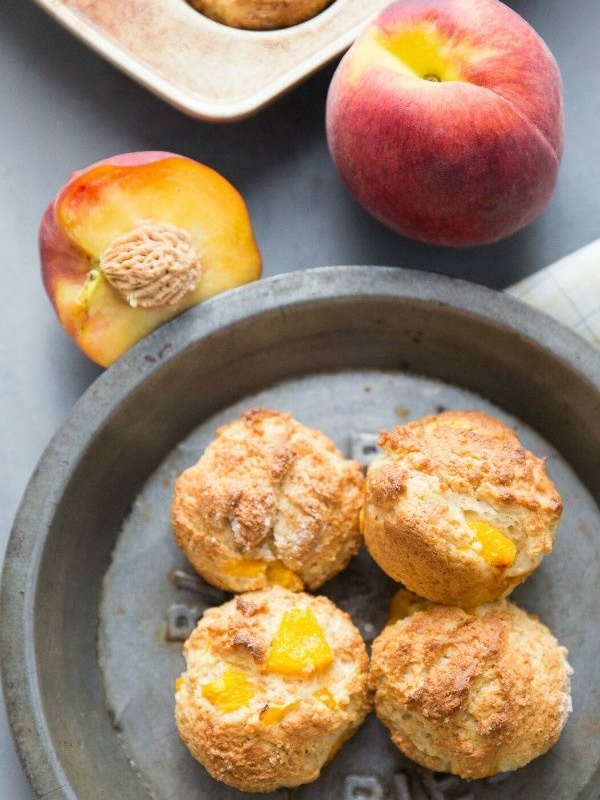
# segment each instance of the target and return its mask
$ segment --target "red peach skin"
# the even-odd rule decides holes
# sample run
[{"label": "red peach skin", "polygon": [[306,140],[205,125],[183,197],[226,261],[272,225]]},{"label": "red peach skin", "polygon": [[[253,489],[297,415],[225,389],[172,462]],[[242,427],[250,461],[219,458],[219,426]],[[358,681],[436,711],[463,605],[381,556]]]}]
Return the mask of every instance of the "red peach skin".
[{"label": "red peach skin", "polygon": [[352,46],[334,74],[327,99],[326,122],[329,147],[336,167],[349,191],[368,212],[401,234],[430,243],[457,246],[477,245],[501,239],[528,224],[542,211],[554,190],[563,146],[562,83],[558,67],[546,44],[522,18],[498,0],[403,0],[388,7],[374,20]]}]

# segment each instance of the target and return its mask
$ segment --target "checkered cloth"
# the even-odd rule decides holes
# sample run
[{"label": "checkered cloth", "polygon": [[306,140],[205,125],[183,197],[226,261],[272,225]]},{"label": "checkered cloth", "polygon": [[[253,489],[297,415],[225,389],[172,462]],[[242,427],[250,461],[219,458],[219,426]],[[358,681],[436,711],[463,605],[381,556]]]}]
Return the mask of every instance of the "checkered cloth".
[{"label": "checkered cloth", "polygon": [[599,239],[510,287],[507,291],[539,309],[549,314],[573,329],[593,344],[600,346],[600,239]]}]

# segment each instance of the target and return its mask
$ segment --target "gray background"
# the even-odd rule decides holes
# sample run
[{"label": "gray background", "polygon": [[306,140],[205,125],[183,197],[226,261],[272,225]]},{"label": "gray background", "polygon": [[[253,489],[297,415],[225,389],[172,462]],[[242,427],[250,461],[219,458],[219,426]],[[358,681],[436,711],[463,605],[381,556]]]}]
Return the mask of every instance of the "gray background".
[{"label": "gray background", "polygon": [[[451,274],[500,289],[595,239],[600,233],[600,46],[600,3],[596,0],[515,0],[509,3],[539,31],[553,50],[563,74],[566,98],[566,147],[557,190],[543,215],[526,230],[495,245],[467,250],[438,249],[400,238],[369,218],[345,192],[330,161],[324,137],[324,102],[333,67],[328,67],[256,116],[241,123],[218,125],[190,120],[137,86],[84,47],[28,0],[2,0],[0,7],[0,168],[1,216],[0,364],[2,472],[0,484],[0,555],[3,550],[21,494],[43,448],[77,399],[101,371],[77,350],[57,323],[40,283],[36,245],[37,226],[45,205],[70,172],[111,154],[135,150],[166,149],[203,161],[224,174],[247,200],[264,261],[264,276],[329,264],[355,263],[396,265]],[[0,704],[0,797],[7,800],[28,800],[32,795],[21,773]]]}]

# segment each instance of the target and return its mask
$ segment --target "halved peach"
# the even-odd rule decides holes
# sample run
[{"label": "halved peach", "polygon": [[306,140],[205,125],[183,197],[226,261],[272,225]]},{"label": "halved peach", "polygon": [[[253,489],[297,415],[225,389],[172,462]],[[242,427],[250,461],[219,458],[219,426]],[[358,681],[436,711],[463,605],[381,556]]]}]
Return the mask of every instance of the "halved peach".
[{"label": "halved peach", "polygon": [[61,323],[83,352],[102,366],[107,366],[149,332],[176,315],[211,296],[261,277],[261,260],[245,203],[235,188],[215,170],[185,157],[165,152],[142,152],[119,155],[100,162],[72,175],[47,208],[40,225],[39,244],[43,282]]}]

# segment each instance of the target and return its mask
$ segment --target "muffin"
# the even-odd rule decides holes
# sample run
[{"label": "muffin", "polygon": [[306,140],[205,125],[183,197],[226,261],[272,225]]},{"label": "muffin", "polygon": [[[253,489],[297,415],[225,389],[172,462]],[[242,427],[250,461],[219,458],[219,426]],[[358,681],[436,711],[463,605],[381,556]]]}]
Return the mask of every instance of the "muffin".
[{"label": "muffin", "polygon": [[544,753],[557,741],[571,708],[569,678],[572,671],[566,659],[567,651],[538,619],[503,599],[468,610],[425,602],[410,604],[407,616],[386,627],[373,644],[370,683],[375,693],[375,713],[391,732],[394,744],[409,757],[428,769],[453,773],[464,778],[481,778],[518,768]]},{"label": "muffin", "polygon": [[446,411],[382,433],[378,441],[384,452],[375,458],[368,469],[364,521],[365,542],[374,559],[387,574],[418,594],[437,602],[466,607],[493,600],[506,595],[537,568],[545,555],[551,551],[562,510],[561,498],[546,472],[545,460],[537,457],[522,446],[513,430],[482,411]]},{"label": "muffin", "polygon": [[191,753],[214,778],[243,791],[268,792],[313,781],[362,722],[370,708],[368,688],[368,660],[363,641],[349,616],[327,599],[274,587],[265,590],[241,595],[219,607],[207,610],[184,647],[187,669],[176,683],[176,719],[179,735]]},{"label": "muffin", "polygon": [[252,30],[269,30],[285,28],[298,24],[311,18],[320,12],[330,4],[331,0],[188,0],[192,6],[210,19],[231,27]]},{"label": "muffin", "polygon": [[171,513],[175,539],[194,568],[209,582],[222,589],[239,592],[261,589],[275,583],[294,590],[315,589],[343,569],[359,548],[362,540],[358,519],[363,500],[364,479],[358,462],[346,460],[334,444],[321,432],[305,427],[286,413],[257,408],[245,412],[241,418],[219,428],[215,439],[208,447],[196,465],[183,472],[176,481]]}]

